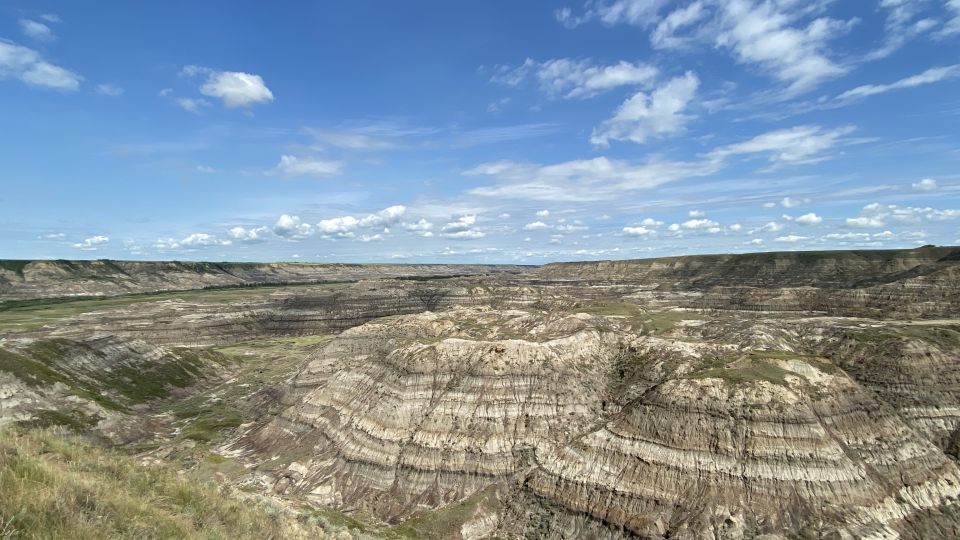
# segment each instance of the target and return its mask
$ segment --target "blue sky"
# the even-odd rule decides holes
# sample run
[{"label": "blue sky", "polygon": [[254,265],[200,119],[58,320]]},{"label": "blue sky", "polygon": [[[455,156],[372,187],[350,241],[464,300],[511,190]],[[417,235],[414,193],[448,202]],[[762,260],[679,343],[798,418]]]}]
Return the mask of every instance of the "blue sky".
[{"label": "blue sky", "polygon": [[0,258],[82,258],[408,262],[541,262],[767,250],[877,248],[960,243],[960,0],[601,0],[564,2],[466,1],[349,2],[97,2],[3,2],[0,13]]}]

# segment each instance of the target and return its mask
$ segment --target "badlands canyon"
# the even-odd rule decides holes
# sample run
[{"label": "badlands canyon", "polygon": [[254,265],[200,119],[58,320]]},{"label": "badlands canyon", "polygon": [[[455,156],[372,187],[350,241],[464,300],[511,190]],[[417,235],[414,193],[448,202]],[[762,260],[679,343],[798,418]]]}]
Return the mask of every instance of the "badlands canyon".
[{"label": "badlands canyon", "polygon": [[0,538],[73,537],[309,538],[820,539],[960,538],[960,248],[926,247],[909,250],[772,253],[553,264],[544,266],[255,264],[98,261],[0,261]]}]

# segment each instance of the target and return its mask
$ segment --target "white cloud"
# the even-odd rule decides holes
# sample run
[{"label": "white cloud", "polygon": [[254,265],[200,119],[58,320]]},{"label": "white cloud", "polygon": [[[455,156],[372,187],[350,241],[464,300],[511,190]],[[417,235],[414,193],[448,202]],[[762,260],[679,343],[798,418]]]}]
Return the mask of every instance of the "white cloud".
[{"label": "white cloud", "polygon": [[183,109],[194,114],[200,114],[203,108],[210,106],[209,102],[201,98],[190,98],[182,97],[180,98],[175,98],[174,102]]},{"label": "white cloud", "polygon": [[822,217],[816,214],[811,212],[796,218],[796,223],[803,225],[817,225],[823,222]]},{"label": "white cloud", "polygon": [[783,227],[781,224],[773,221],[771,221],[762,226],[758,229],[750,232],[755,232],[758,230],[764,232],[779,232]]},{"label": "white cloud", "polygon": [[616,0],[608,1],[588,2],[589,9],[581,16],[574,16],[569,8],[558,9],[554,13],[558,21],[569,28],[573,28],[592,20],[598,20],[607,25],[624,24],[646,27],[656,22],[660,8],[665,4],[667,0]]},{"label": "white cloud", "polygon": [[692,219],[682,223],[680,227],[690,230],[712,230],[720,226],[716,221],[705,219]]},{"label": "white cloud", "polygon": [[274,171],[287,176],[301,176],[324,177],[334,176],[340,174],[344,164],[340,161],[322,160],[306,157],[298,157],[290,155],[282,155],[280,160]]},{"label": "white cloud", "polygon": [[931,178],[926,178],[912,184],[912,189],[919,191],[932,191],[937,189],[938,185],[936,180]]},{"label": "white cloud", "polygon": [[226,240],[220,240],[212,235],[205,233],[193,233],[180,241],[180,244],[185,247],[201,247],[219,245],[230,245],[232,241]]},{"label": "white cloud", "polygon": [[359,241],[364,242],[371,242],[380,241],[384,239],[383,234],[377,233],[372,235],[363,235],[359,237]]},{"label": "white cloud", "polygon": [[852,101],[879,94],[901,89],[911,88],[934,83],[950,78],[960,76],[960,63],[948,66],[930,68],[919,74],[904,78],[890,84],[868,85],[862,85],[847,91],[837,96],[836,101]]},{"label": "white cloud", "polygon": [[524,63],[517,67],[505,66],[497,66],[491,79],[492,82],[513,86],[517,86],[529,77],[535,77],[541,90],[550,97],[561,97],[566,99],[581,98],[588,98],[617,87],[644,85],[650,84],[657,77],[658,71],[656,67],[640,62],[634,63],[623,61],[610,65],[596,65],[589,59],[574,59],[566,58],[552,59],[541,63],[528,58]]},{"label": "white cloud", "polygon": [[499,180],[498,184],[470,189],[470,194],[488,197],[523,199],[546,201],[589,201],[604,200],[622,197],[625,191],[651,188],[668,182],[686,178],[704,176],[717,170],[719,163],[713,160],[700,163],[693,163],[666,161],[654,161],[641,165],[634,165],[627,162],[598,157],[591,159],[570,161],[544,166],[505,161],[483,164],[464,172],[465,175],[480,175],[493,176]]},{"label": "white cloud", "polygon": [[322,220],[317,225],[317,229],[324,234],[342,236],[352,235],[352,231],[359,227],[359,220],[352,216],[344,216]]},{"label": "white cloud", "polygon": [[195,170],[198,172],[206,174],[211,174],[217,172],[216,168],[206,165],[196,165]]},{"label": "white cloud", "polygon": [[642,226],[650,228],[655,228],[659,227],[663,225],[663,221],[659,221],[652,218],[644,218],[640,223]]},{"label": "white cloud", "polygon": [[202,247],[217,246],[225,246],[233,244],[230,240],[218,240],[215,236],[205,233],[193,233],[180,240],[172,238],[161,238],[156,240],[154,244],[154,248],[160,251],[169,251],[183,249],[193,249]]},{"label": "white cloud", "polygon": [[81,242],[73,244],[73,247],[79,249],[89,251],[93,251],[106,244],[110,241],[109,237],[102,235],[97,235],[85,239]]},{"label": "white cloud", "polygon": [[946,0],[946,8],[954,14],[951,19],[945,23],[944,27],[940,30],[939,34],[943,37],[950,36],[954,34],[960,33],[960,0]]},{"label": "white cloud", "polygon": [[274,97],[272,92],[265,84],[262,78],[258,75],[241,72],[221,71],[199,66],[187,66],[181,71],[182,75],[190,77],[200,75],[206,75],[205,81],[200,88],[200,92],[204,95],[221,99],[225,106],[232,108],[242,108],[273,101]]},{"label": "white cloud", "polygon": [[474,229],[473,227],[476,223],[476,215],[463,215],[457,219],[446,224],[442,227],[441,232],[444,237],[454,239],[477,239],[485,237],[485,233]]},{"label": "white cloud", "polygon": [[682,47],[694,39],[693,37],[680,37],[676,35],[677,31],[687,27],[699,21],[708,15],[703,2],[698,0],[684,7],[679,8],[671,12],[658,23],[655,29],[650,35],[651,45],[655,48],[661,49]]},{"label": "white cloud", "polygon": [[48,62],[35,50],[0,38],[0,78],[12,77],[20,80],[28,85],[67,91],[72,91],[79,88],[82,77],[66,69]]},{"label": "white cloud", "polygon": [[883,227],[886,224],[880,218],[872,217],[858,217],[856,218],[848,218],[845,220],[847,225],[854,227],[871,228]]},{"label": "white cloud", "polygon": [[736,224],[731,224],[728,228],[732,231],[736,232],[741,230],[742,229],[742,225],[738,223],[734,223]]},{"label": "white cloud", "polygon": [[55,39],[55,35],[49,26],[40,22],[28,19],[20,19],[19,22],[23,33],[30,38],[39,41],[52,41]]},{"label": "white cloud", "polygon": [[528,231],[539,230],[543,230],[551,227],[545,223],[541,221],[536,221],[534,222],[528,223],[524,225],[523,229]]},{"label": "white cloud", "polygon": [[806,236],[790,235],[786,236],[781,236],[774,239],[775,242],[788,243],[793,243],[802,241],[810,239]]},{"label": "white cloud", "polygon": [[248,229],[240,226],[236,226],[228,230],[228,235],[232,238],[239,241],[249,243],[261,242],[266,240],[265,236],[269,231],[270,229],[266,227],[258,227]]},{"label": "white cloud", "polygon": [[623,228],[622,231],[625,235],[630,236],[649,236],[655,234],[656,230],[640,225],[642,226],[628,226]]},{"label": "white cloud", "polygon": [[705,212],[701,210],[692,210],[688,212],[689,217],[694,218],[701,218],[706,216],[706,212]]},{"label": "white cloud", "polygon": [[751,245],[755,245],[759,246],[764,244],[764,240],[759,238],[755,238],[745,243]]},{"label": "white cloud", "polygon": [[465,230],[463,231],[459,231],[447,233],[442,234],[444,237],[452,239],[464,239],[468,240],[479,239],[484,237],[487,235],[483,232],[474,230]]},{"label": "white cloud", "polygon": [[39,16],[39,18],[51,23],[57,23],[61,22],[61,18],[58,15],[50,13],[46,13]]},{"label": "white cloud", "polygon": [[804,2],[796,0],[695,0],[683,6],[675,6],[663,15],[660,10],[669,3],[665,0],[616,0],[610,1],[588,2],[586,11],[578,16],[569,9],[558,10],[554,14],[562,24],[571,28],[592,20],[598,20],[606,25],[629,24],[644,28],[655,27],[650,34],[651,45],[655,48],[681,47],[696,42],[728,50],[737,62],[754,68],[784,84],[787,96],[812,89],[823,81],[843,75],[850,67],[831,58],[828,43],[846,33],[858,20],[842,21],[825,17],[812,18],[827,2]]},{"label": "white cloud", "polygon": [[276,235],[284,237],[298,238],[310,235],[313,231],[311,225],[307,223],[303,223],[299,216],[293,216],[286,214],[282,214],[278,219],[273,226],[273,231]]},{"label": "white cloud", "polygon": [[851,23],[827,18],[817,18],[804,27],[797,24],[807,3],[791,1],[778,2],[747,0],[730,0],[719,4],[720,32],[716,38],[716,45],[730,49],[738,62],[757,67],[788,86],[788,93],[797,93],[809,90],[825,80],[847,73],[848,67],[836,63],[827,56],[827,42],[846,33]]},{"label": "white cloud", "polygon": [[660,137],[680,133],[691,118],[685,111],[692,100],[699,85],[699,78],[689,70],[685,75],[672,79],[649,94],[638,92],[624,102],[615,113],[613,117],[607,120],[592,133],[591,142],[596,145],[607,146],[611,140],[627,140],[638,143],[643,143],[651,137]]},{"label": "white cloud", "polygon": [[434,225],[430,222],[422,218],[416,222],[403,223],[402,226],[406,230],[420,234],[429,232],[433,229]]},{"label": "white cloud", "polygon": [[38,236],[37,238],[41,240],[63,240],[67,237],[65,233],[46,233]]},{"label": "white cloud", "polygon": [[113,97],[119,96],[124,93],[124,89],[118,86],[111,84],[100,84],[96,86],[96,92],[101,95]]},{"label": "white cloud", "polygon": [[785,208],[792,208],[801,205],[802,201],[788,197],[784,197],[780,202],[781,206]]},{"label": "white cloud", "polygon": [[813,163],[825,159],[822,154],[837,145],[845,142],[843,137],[855,130],[850,126],[828,130],[815,125],[803,125],[791,128],[778,130],[765,133],[746,141],[715,149],[710,155],[718,159],[737,155],[762,153],[770,155],[770,161],[777,163],[794,164]]},{"label": "white cloud", "polygon": [[946,221],[960,218],[960,209],[936,209],[929,207],[904,207],[896,205],[885,205],[877,203],[872,203],[863,207],[858,218],[847,218],[847,223],[854,226],[864,226],[877,227],[882,226],[887,219],[905,223],[918,223],[922,221]]},{"label": "white cloud", "polygon": [[384,209],[374,214],[370,214],[363,218],[359,222],[359,226],[364,227],[369,227],[394,224],[400,220],[406,211],[406,207],[402,205],[395,205]]},{"label": "white cloud", "polygon": [[540,210],[536,212],[536,216],[539,217],[547,217],[550,215],[550,211],[546,209],[542,210]]},{"label": "white cloud", "polygon": [[[312,136],[321,146],[328,146],[350,150],[367,151],[378,151],[399,148],[399,144],[379,135],[386,135],[383,126],[370,125],[355,129],[342,131],[330,131],[308,128],[303,131]],[[402,135],[407,134],[400,130],[390,129],[389,135]]]}]

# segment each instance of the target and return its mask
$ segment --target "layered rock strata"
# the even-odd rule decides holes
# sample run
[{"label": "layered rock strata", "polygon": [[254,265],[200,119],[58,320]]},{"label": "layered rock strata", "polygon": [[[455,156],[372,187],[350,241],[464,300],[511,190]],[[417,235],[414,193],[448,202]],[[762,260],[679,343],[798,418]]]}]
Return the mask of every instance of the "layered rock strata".
[{"label": "layered rock strata", "polygon": [[256,427],[232,443],[231,450],[248,457],[273,456],[259,465],[279,479],[276,490],[324,505],[371,511],[385,519],[401,518],[422,507],[436,508],[495,485],[502,508],[494,516],[500,536],[515,537],[520,532],[551,537],[748,538],[763,534],[850,538],[919,538],[960,533],[956,509],[960,478],[956,464],[894,407],[825,358],[793,352],[745,349],[738,341],[721,344],[639,335],[634,321],[622,318],[470,309],[394,317],[344,331],[297,376],[286,398],[290,406],[277,418]]}]

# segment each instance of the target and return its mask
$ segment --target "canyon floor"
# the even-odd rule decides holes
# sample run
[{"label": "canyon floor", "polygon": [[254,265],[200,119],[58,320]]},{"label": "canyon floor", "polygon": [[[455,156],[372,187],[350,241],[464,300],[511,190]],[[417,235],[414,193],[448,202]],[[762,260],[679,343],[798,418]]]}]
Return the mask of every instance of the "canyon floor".
[{"label": "canyon floor", "polygon": [[524,538],[904,539],[960,538],[960,248],[927,247],[914,250],[774,253],[555,264],[542,267],[155,263],[112,261],[0,261],[0,538]]}]

